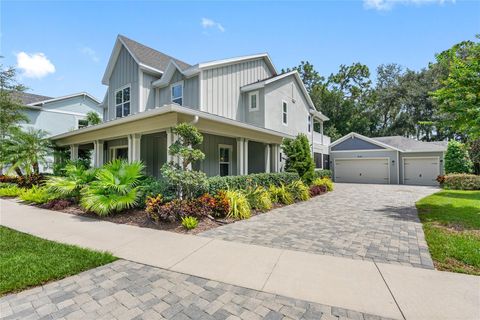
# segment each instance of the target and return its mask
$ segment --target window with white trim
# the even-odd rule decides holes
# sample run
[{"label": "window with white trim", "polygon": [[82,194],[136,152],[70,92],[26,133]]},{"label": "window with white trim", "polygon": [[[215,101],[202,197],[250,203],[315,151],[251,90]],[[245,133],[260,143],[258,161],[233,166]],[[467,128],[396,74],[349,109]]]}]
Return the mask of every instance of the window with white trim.
[{"label": "window with white trim", "polygon": [[128,159],[128,147],[126,146],[117,146],[113,147],[110,147],[109,150],[109,160],[111,161],[117,159],[129,160]]},{"label": "window with white trim", "polygon": [[183,105],[183,82],[179,82],[181,83],[176,83],[171,85],[171,102],[174,103],[175,103],[181,106]]},{"label": "window with white trim", "polygon": [[258,91],[256,91],[248,94],[249,108],[250,111],[253,111],[258,110]]},{"label": "window with white trim", "polygon": [[115,97],[116,117],[118,118],[128,116],[130,113],[130,86],[128,86],[123,88],[116,91],[115,92]]},{"label": "window with white trim", "polygon": [[287,125],[288,121],[288,105],[286,101],[282,101],[282,123],[285,125]]},{"label": "window with white trim", "polygon": [[232,150],[232,146],[230,145],[219,145],[219,175],[222,176],[226,176],[231,175],[231,170]]},{"label": "window with white trim", "polygon": [[78,129],[82,128],[87,127],[89,123],[88,124],[88,120],[84,119],[78,119]]},{"label": "window with white trim", "polygon": [[311,130],[311,121],[312,123],[311,118],[312,118],[311,115],[308,115],[308,121],[307,119],[308,123],[308,131],[310,134]]}]

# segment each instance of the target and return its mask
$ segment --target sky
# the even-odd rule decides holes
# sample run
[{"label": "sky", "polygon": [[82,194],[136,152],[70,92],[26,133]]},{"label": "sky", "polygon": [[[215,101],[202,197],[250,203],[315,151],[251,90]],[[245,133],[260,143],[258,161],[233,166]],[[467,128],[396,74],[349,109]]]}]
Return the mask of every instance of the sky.
[{"label": "sky", "polygon": [[323,76],[336,72],[340,65],[361,62],[374,71],[379,64],[397,63],[406,68],[419,70],[435,59],[435,55],[461,41],[474,39],[476,34],[480,34],[480,1],[442,0],[374,0],[340,1],[240,1],[236,2],[132,1],[2,1],[0,5],[0,52],[3,66],[17,66],[18,80],[29,88],[29,92],[50,96],[60,96],[83,91],[89,92],[101,100],[107,90],[101,81],[117,35],[122,34],[139,42],[191,64],[213,60],[264,52],[268,52],[278,70],[298,65],[302,61],[310,61]]}]

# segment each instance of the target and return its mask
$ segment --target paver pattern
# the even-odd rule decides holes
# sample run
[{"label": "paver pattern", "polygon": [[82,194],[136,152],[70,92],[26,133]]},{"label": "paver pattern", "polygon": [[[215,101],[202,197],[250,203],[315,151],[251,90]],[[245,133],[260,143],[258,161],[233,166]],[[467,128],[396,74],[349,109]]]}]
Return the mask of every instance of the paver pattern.
[{"label": "paver pattern", "polygon": [[169,271],[124,260],[120,260],[50,284],[0,298],[0,319],[185,319],[203,319],[207,320],[236,319],[382,319],[375,316],[344,309],[289,298]]},{"label": "paver pattern", "polygon": [[253,218],[210,230],[200,234],[202,236],[259,245],[296,250],[319,254],[326,254],[344,257],[434,269],[415,206],[417,200],[439,190],[433,187],[393,185],[335,184],[335,191],[301,203],[280,208]]}]

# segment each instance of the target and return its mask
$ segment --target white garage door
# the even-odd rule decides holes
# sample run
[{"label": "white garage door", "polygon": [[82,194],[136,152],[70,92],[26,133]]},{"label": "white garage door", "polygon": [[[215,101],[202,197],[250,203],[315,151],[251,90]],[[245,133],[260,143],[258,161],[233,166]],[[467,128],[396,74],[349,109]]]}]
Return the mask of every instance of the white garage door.
[{"label": "white garage door", "polygon": [[341,182],[366,183],[389,184],[389,160],[386,158],[371,158],[369,159],[336,159],[334,165],[335,182]]},{"label": "white garage door", "polygon": [[427,157],[423,158],[404,158],[404,184],[417,185],[438,185],[436,178],[440,174],[439,170],[440,166],[438,157]]}]

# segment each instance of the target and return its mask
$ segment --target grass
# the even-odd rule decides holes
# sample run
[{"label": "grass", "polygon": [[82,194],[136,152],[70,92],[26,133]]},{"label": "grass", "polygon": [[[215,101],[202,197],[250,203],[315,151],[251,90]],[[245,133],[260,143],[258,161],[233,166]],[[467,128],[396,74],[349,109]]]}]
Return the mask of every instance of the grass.
[{"label": "grass", "polygon": [[60,279],[99,266],[112,262],[117,259],[109,253],[103,253],[42,239],[4,227],[0,227],[0,295],[21,290],[29,287],[43,284],[50,281]]},{"label": "grass", "polygon": [[429,249],[437,269],[468,274],[480,275],[480,191],[444,190],[424,198],[417,202],[417,206],[422,223]]}]

